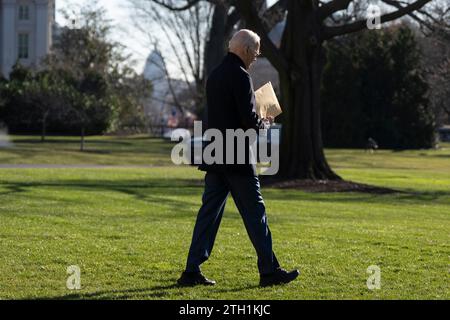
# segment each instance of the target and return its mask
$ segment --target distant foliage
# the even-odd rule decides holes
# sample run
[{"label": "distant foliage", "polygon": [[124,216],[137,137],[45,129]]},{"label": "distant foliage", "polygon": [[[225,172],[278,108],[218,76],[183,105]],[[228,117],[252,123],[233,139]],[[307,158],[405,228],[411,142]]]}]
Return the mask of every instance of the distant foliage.
[{"label": "distant foliage", "polygon": [[325,145],[329,147],[363,147],[370,136],[377,141],[380,148],[393,148],[397,149],[433,147],[435,142],[435,131],[433,115],[427,98],[428,86],[424,79],[421,67],[421,53],[411,30],[404,25],[386,29],[368,31],[354,35],[342,37],[326,44],[328,61],[324,72],[321,101],[323,113],[323,132]]},{"label": "distant foliage", "polygon": [[[105,12],[102,8],[87,7],[73,13],[65,13],[69,26],[62,29],[50,53],[42,63],[39,69],[22,67],[18,62],[14,67],[8,81],[0,81],[0,120],[6,124],[11,133],[40,133],[44,136],[46,132],[75,134],[99,134],[118,129],[122,126],[145,125],[144,114],[142,107],[144,99],[151,94],[151,84],[141,76],[137,75],[129,66],[128,56],[123,55],[121,45],[110,40],[108,36],[110,31],[109,23],[104,17]],[[77,24],[70,25],[71,17],[77,15]]]}]

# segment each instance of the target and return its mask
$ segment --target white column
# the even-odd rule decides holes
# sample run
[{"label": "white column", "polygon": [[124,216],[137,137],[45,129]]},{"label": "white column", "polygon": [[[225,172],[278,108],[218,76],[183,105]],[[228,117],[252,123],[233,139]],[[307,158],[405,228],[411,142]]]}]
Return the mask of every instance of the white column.
[{"label": "white column", "polygon": [[2,48],[2,52],[0,64],[3,76],[8,77],[11,70],[17,59],[16,25],[16,19],[15,0],[2,0],[1,3],[2,7],[1,14],[1,30],[2,34],[1,38],[2,42],[0,47]]},{"label": "white column", "polygon": [[40,64],[42,58],[49,52],[51,44],[51,20],[49,6],[49,0],[35,0],[36,6],[36,17],[35,21],[36,25],[35,29],[36,31],[35,46],[35,64],[38,65]]}]

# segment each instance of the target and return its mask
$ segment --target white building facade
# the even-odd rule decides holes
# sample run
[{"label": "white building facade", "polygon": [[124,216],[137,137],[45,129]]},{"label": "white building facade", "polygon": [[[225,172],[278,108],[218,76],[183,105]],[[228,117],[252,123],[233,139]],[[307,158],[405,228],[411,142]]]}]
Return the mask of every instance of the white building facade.
[{"label": "white building facade", "polygon": [[0,72],[4,77],[8,78],[12,68],[16,62],[28,67],[38,67],[43,57],[49,53],[52,43],[52,28],[55,22],[55,0],[0,0]]}]

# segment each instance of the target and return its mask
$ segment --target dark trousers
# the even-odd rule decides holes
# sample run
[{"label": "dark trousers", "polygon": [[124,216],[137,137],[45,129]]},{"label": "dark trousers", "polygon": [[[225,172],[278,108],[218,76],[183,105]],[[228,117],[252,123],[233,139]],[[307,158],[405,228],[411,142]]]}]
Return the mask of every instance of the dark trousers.
[{"label": "dark trousers", "polygon": [[280,266],[272,250],[272,240],[270,231],[268,225],[264,202],[260,190],[260,184],[257,176],[248,176],[210,172],[207,172],[205,178],[205,188],[202,200],[202,205],[198,213],[188,257],[186,269],[187,272],[199,272],[201,264],[207,260],[211,253],[219,226],[222,218],[228,194],[231,193],[237,207],[244,222],[248,234],[258,256],[258,267],[260,274],[267,274],[272,272]]}]

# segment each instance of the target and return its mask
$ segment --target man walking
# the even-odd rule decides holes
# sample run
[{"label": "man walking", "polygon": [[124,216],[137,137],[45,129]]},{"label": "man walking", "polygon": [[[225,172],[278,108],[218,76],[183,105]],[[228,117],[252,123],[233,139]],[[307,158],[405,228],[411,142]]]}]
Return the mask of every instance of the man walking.
[{"label": "man walking", "polygon": [[[294,270],[289,272],[281,268],[273,251],[271,233],[268,226],[264,202],[260,190],[259,181],[254,163],[234,164],[201,164],[199,169],[205,171],[205,188],[193,233],[192,240],[187,260],[186,269],[178,281],[178,285],[214,285],[215,281],[207,279],[200,271],[200,265],[207,260],[211,253],[224,210],[227,197],[231,194],[241,215],[248,234],[257,254],[260,277],[260,286],[266,286],[287,283],[298,277],[300,271]],[[224,133],[226,129],[257,129],[267,128],[268,124],[266,119],[259,119],[255,112],[255,102],[253,86],[248,70],[259,54],[260,44],[260,39],[257,34],[249,30],[244,29],[237,32],[229,42],[229,52],[220,65],[209,76],[206,87],[207,103],[207,127],[217,129]]]}]

